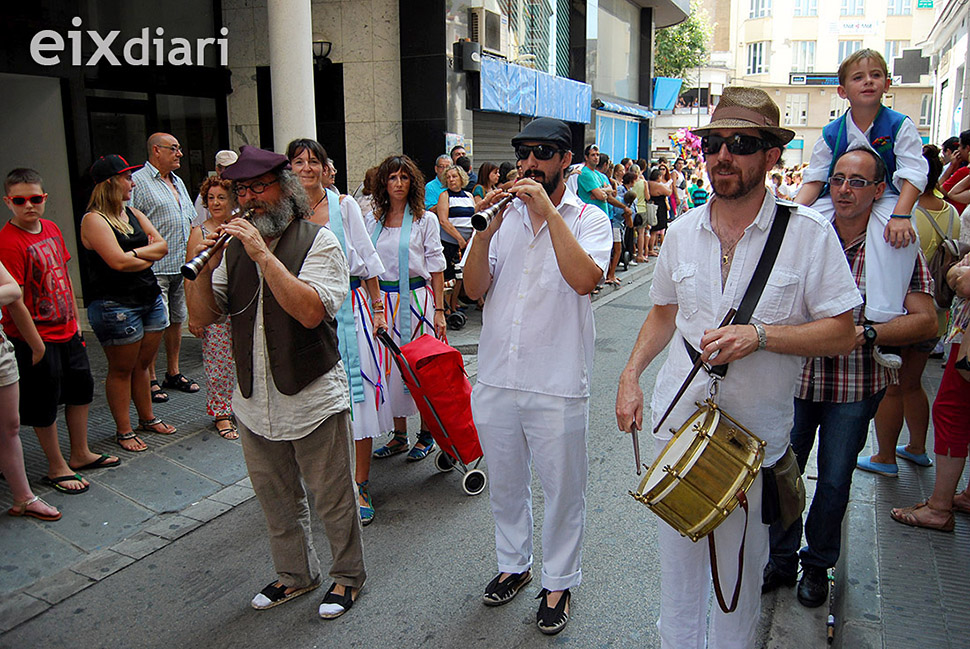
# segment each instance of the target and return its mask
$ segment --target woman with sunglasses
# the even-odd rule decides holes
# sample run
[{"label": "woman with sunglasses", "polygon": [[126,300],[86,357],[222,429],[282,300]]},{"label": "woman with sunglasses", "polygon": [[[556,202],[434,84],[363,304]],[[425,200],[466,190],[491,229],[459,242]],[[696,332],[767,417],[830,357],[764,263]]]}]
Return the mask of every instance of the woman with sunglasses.
[{"label": "woman with sunglasses", "polygon": [[392,425],[385,402],[385,382],[380,372],[384,351],[374,337],[377,331],[387,328],[384,302],[378,278],[385,268],[370,238],[358,203],[351,197],[339,194],[326,180],[332,177],[328,156],[323,146],[315,140],[302,138],[289,143],[286,154],[294,171],[307,193],[313,212],[309,220],[330,230],[337,236],[348,262],[351,292],[337,314],[338,338],[351,392],[353,433],[356,453],[355,480],[357,484],[360,516],[363,526],[373,522],[375,511],[368,490],[373,438],[387,431]]},{"label": "woman with sunglasses", "polygon": [[[406,155],[387,157],[379,166],[374,195],[375,210],[366,218],[366,224],[385,269],[380,276],[380,286],[388,315],[389,333],[399,346],[426,333],[445,338],[446,328],[443,289],[443,275],[446,265],[440,237],[438,219],[424,209],[424,179],[414,162]],[[407,417],[418,412],[411,397],[404,389],[403,379],[387,354],[383,367],[394,428],[391,440],[372,454],[377,458],[386,458],[408,450]],[[430,432],[423,422],[417,441],[408,454],[408,461],[422,460],[435,446]],[[407,268],[402,268],[399,261],[402,257],[407,259]],[[401,294],[402,283],[410,289]]]},{"label": "woman with sunglasses", "polygon": [[[120,155],[108,155],[97,159],[89,172],[96,183],[80,226],[82,246],[88,251],[89,282],[87,289],[89,322],[107,357],[106,397],[116,424],[116,440],[126,451],[141,452],[148,448],[135,432],[172,435],[177,430],[154,415],[149,385],[149,371],[169,319],[151,266],[168,253],[168,246],[142,211],[124,205],[130,200],[134,183],[131,172],[141,166],[130,166]],[[134,431],[130,421],[129,404],[133,399],[140,423]]]},{"label": "woman with sunglasses", "polygon": [[[202,340],[202,353],[207,382],[207,414],[213,418],[217,433],[223,438],[229,440],[238,439],[239,435],[233,419],[232,396],[235,386],[235,366],[232,354],[231,325],[228,318],[223,322],[202,327],[193,323],[190,315],[189,332]],[[193,228],[187,242],[187,261],[191,259],[201,251],[200,244],[208,235],[220,227],[238,211],[235,196],[232,190],[232,181],[223,179],[218,176],[210,176],[202,184],[200,191],[201,200],[209,217],[205,222]],[[192,283],[186,283],[186,290],[191,290]]]},{"label": "woman with sunglasses", "polygon": [[[20,424],[19,411],[19,373],[13,345],[4,335],[0,326],[0,470],[9,484],[14,506],[7,511],[10,516],[21,517],[26,516],[45,521],[55,521],[61,518],[60,512],[32,493],[26,474],[22,445],[19,435]],[[21,297],[21,290],[16,280],[0,262],[0,306],[6,306]]]}]

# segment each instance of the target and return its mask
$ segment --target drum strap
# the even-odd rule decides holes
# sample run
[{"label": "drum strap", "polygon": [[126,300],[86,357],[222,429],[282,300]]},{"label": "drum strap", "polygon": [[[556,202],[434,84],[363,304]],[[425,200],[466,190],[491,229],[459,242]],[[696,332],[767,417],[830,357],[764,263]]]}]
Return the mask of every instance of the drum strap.
[{"label": "drum strap", "polygon": [[[759,261],[738,307],[736,315],[730,324],[740,325],[748,323],[759,301],[775,262],[783,240],[792,209],[788,205],[778,204],[776,208],[776,214]],[[709,374],[722,378],[727,374],[728,364],[714,366],[707,370]],[[695,362],[700,353],[684,338],[684,343],[692,362]]]},{"label": "drum strap", "polygon": [[708,534],[710,561],[715,595],[719,606],[723,612],[728,614],[734,612],[737,606],[742,582],[746,534],[748,523],[748,502],[744,490],[738,490],[736,497],[745,514],[745,521],[743,534],[738,557],[738,565],[737,580],[730,606],[727,606],[721,588],[717,564],[717,556],[714,535],[714,530]]}]

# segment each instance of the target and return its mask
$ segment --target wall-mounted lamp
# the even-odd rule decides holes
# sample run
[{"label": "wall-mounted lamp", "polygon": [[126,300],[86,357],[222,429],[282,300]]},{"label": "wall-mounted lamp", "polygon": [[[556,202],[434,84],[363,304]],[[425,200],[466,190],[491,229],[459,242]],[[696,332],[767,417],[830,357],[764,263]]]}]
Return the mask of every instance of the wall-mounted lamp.
[{"label": "wall-mounted lamp", "polygon": [[332,63],[329,58],[328,58],[332,50],[332,42],[328,41],[312,41],[312,48],[315,68],[319,70]]}]

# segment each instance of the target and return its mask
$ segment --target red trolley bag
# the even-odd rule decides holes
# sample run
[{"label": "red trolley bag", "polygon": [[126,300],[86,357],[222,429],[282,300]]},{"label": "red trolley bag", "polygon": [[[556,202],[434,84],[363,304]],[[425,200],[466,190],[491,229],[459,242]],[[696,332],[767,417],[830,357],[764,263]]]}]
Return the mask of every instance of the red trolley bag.
[{"label": "red trolley bag", "polygon": [[[435,466],[441,471],[449,471],[457,465],[463,474],[462,485],[467,494],[476,495],[483,491],[487,483],[485,473],[477,468],[483,454],[472,416],[470,403],[471,385],[465,372],[461,352],[430,335],[426,334],[399,348],[385,331],[380,331],[377,336],[392,354],[406,385],[434,439],[441,449],[435,457]],[[472,469],[467,468],[470,463],[475,463]]]}]

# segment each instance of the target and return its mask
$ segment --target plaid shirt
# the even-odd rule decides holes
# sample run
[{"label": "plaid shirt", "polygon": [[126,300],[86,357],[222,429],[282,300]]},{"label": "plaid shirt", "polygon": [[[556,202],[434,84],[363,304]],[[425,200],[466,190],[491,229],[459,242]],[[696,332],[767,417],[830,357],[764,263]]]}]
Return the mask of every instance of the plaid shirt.
[{"label": "plaid shirt", "polygon": [[[871,345],[865,345],[844,356],[808,358],[804,365],[796,398],[819,402],[846,403],[860,401],[875,394],[897,380],[897,372],[877,364],[873,358]],[[866,323],[864,312],[866,292],[864,266],[866,233],[864,232],[848,244],[840,237],[846,258],[863,299],[863,304],[853,310],[854,323],[860,327]],[[933,281],[923,254],[919,252],[907,293],[933,293]]]},{"label": "plaid shirt", "polygon": [[136,184],[132,194],[131,206],[143,212],[148,218],[168,245],[169,253],[154,264],[153,270],[156,275],[177,275],[186,258],[186,248],[192,220],[197,216],[193,201],[183,182],[174,172],[169,175],[180,195],[177,201],[170,186],[162,177],[158,169],[146,162],[143,168],[136,171],[131,175]]}]

